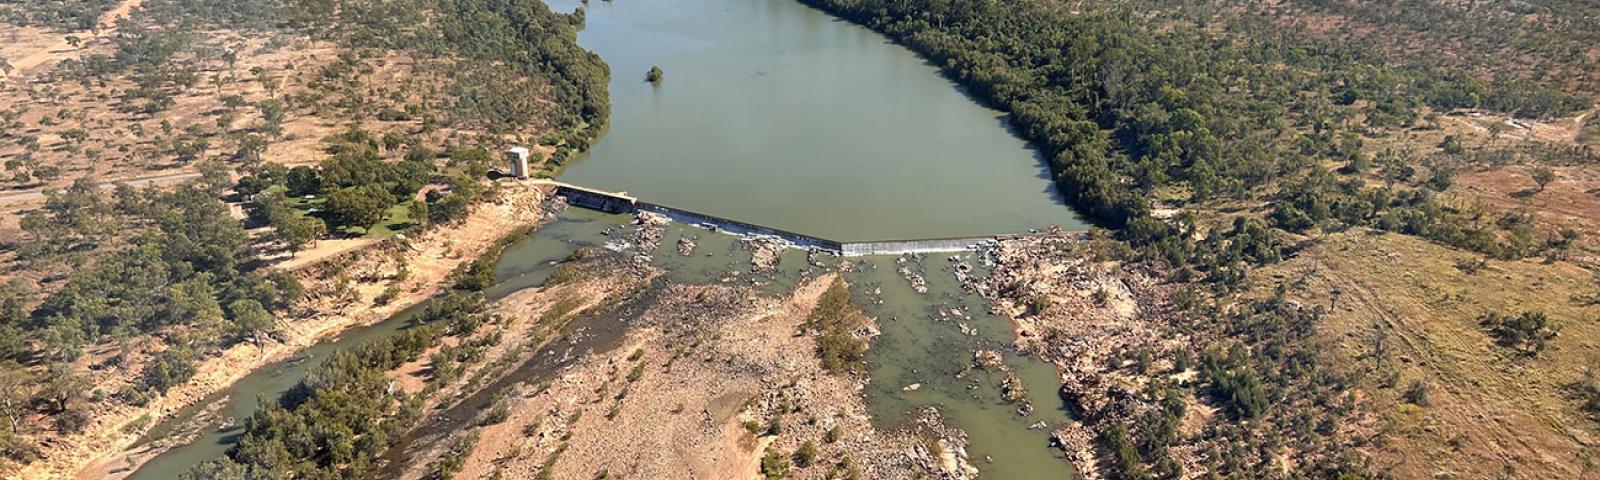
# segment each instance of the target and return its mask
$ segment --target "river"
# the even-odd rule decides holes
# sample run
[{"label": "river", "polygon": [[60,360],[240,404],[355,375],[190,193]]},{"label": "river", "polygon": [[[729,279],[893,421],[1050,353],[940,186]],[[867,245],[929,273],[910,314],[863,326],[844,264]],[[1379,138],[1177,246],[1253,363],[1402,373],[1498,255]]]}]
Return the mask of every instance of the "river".
[{"label": "river", "polygon": [[[612,67],[612,126],[588,154],[575,161],[562,176],[562,181],[627,192],[648,201],[841,241],[986,236],[1054,225],[1077,230],[1086,226],[1060,199],[1038,154],[1009,131],[1003,115],[978,105],[923,60],[872,32],[788,0],[593,0],[579,44],[598,53]],[[883,331],[868,354],[872,384],[866,397],[880,427],[895,429],[912,409],[934,405],[973,441],[970,450],[985,478],[1022,480],[1071,477],[1070,467],[1047,448],[1048,431],[1026,428],[1031,422],[1062,422],[1053,367],[1009,351],[1009,321],[986,314],[981,300],[960,291],[942,256],[926,258],[929,293],[917,294],[897,275],[893,256],[861,259],[862,270],[850,277],[863,308],[878,318]],[[607,244],[600,231],[626,224],[625,217],[573,210],[505,253],[491,298],[541,283],[551,263],[579,246]],[[242,419],[254,412],[258,395],[273,399],[301,379],[306,369],[335,349],[351,347],[399,330],[407,314],[312,347],[295,360],[266,366],[202,405],[223,402],[220,417]],[[749,256],[728,237],[675,225],[662,245],[667,250],[682,234],[700,238],[699,254],[690,258],[664,252],[655,256],[675,281],[713,281],[748,268]],[[209,428],[200,437],[157,456],[134,473],[133,479],[171,479],[188,467],[221,456],[239,430]],[[1026,384],[1036,411],[1025,418],[999,399],[998,380],[981,373],[971,381],[954,378],[980,348],[1001,351]],[[791,285],[806,262],[798,252],[788,253],[781,274],[755,280],[777,292]],[[152,441],[201,409],[196,406],[157,428]],[[654,64],[666,72],[660,84],[645,83],[643,74]],[[938,314],[953,307],[973,316],[959,321]],[[579,4],[568,0],[551,0],[551,7],[568,11]],[[978,336],[961,333],[958,322],[977,328]],[[913,393],[901,389],[912,382],[923,386]]]},{"label": "river", "polygon": [[[1072,229],[1083,225],[1057,194],[1037,153],[1008,131],[1002,114],[978,105],[923,59],[873,32],[788,0],[591,0],[579,44],[599,54],[612,69],[610,129],[587,156],[561,174],[564,181],[632,194],[646,201],[841,241],[967,237],[1019,232],[1055,224]],[[650,66],[662,67],[666,77],[656,86],[643,80]],[[549,0],[555,10],[570,11],[578,5],[574,0]]]}]

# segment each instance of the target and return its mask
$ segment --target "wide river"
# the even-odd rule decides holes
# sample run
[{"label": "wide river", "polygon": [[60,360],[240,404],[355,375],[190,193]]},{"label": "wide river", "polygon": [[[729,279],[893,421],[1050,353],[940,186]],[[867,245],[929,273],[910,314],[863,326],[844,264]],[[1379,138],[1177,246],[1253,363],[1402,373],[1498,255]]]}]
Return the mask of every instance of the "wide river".
[{"label": "wide river", "polygon": [[[874,33],[788,0],[593,0],[579,44],[601,55],[611,68],[612,126],[588,154],[574,162],[561,177],[564,181],[631,193],[651,202],[842,241],[984,236],[1056,225],[1079,230],[1086,226],[1058,197],[1036,152],[1008,131],[1003,115],[978,105],[918,56]],[[1052,425],[1067,420],[1054,393],[1058,386],[1051,366],[1010,352],[1010,322],[984,313],[983,301],[961,291],[942,256],[927,258],[928,294],[916,294],[897,273],[895,257],[866,258],[850,279],[864,308],[878,319],[883,331],[868,354],[873,383],[866,393],[876,422],[893,429],[914,409],[937,406],[951,424],[969,433],[973,457],[986,479],[1059,479],[1073,476],[1067,464],[1047,448],[1048,429],[1027,428],[1040,420]],[[395,332],[406,324],[404,314],[313,347],[295,360],[266,366],[202,404],[220,403],[224,429],[209,421],[200,438],[185,440],[135,471],[133,479],[171,479],[195,464],[220,457],[240,432],[238,423],[255,412],[257,397],[277,398],[333,349],[353,347]],[[629,218],[574,210],[505,253],[491,298],[541,283],[551,264],[579,246],[608,243],[600,230],[622,228]],[[749,255],[727,238],[675,225],[655,258],[678,281],[710,281],[748,269]],[[1036,412],[1024,417],[998,398],[998,379],[980,372],[964,380],[956,378],[979,349],[1002,351],[1028,387]],[[806,262],[797,252],[789,252],[781,273],[763,280],[776,287],[791,284]],[[711,257],[681,257],[670,251],[678,235],[699,237],[702,252],[720,252]],[[196,406],[165,422],[146,438],[157,442],[201,409]],[[656,86],[643,80],[652,65],[662,67],[666,78]],[[549,0],[552,8],[567,12],[579,6],[575,0]],[[951,311],[967,312],[967,319],[945,315]],[[903,389],[914,382],[922,387],[912,393]],[[979,333],[968,336],[958,323]]]},{"label": "wide river", "polygon": [[[570,166],[561,178],[565,181],[629,193],[652,202],[842,241],[984,236],[1052,225],[1076,230],[1084,225],[1061,201],[1038,154],[1012,133],[1000,113],[978,105],[922,58],[873,32],[789,0],[592,0],[587,7],[587,22],[578,43],[601,56],[611,67],[611,128],[584,159]],[[666,72],[656,86],[643,80],[652,65]],[[570,12],[579,4],[573,0],[550,0],[553,9]]]}]

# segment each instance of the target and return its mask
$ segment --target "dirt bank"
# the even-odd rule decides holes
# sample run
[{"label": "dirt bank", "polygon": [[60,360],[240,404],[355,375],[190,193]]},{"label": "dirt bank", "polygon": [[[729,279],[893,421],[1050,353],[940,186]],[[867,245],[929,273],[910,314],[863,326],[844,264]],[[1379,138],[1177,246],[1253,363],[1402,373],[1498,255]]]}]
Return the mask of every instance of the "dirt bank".
[{"label": "dirt bank", "polygon": [[[248,343],[236,345],[198,363],[195,377],[142,407],[111,405],[98,412],[83,433],[54,442],[44,452],[44,460],[25,467],[19,478],[34,479],[63,478],[107,478],[112,470],[128,465],[127,451],[146,430],[188,405],[225,388],[260,366],[291,357],[295,352],[350,327],[374,323],[433,295],[443,287],[449,274],[460,263],[472,259],[517,226],[537,222],[542,214],[539,206],[542,196],[537,189],[509,186],[498,201],[481,205],[461,224],[436,229],[411,240],[409,248],[395,243],[331,258],[321,265],[307,268],[299,273],[310,295],[296,306],[293,318],[278,318],[278,333],[261,347]],[[131,372],[116,370],[108,372],[91,372],[91,382],[113,392],[133,378]],[[381,305],[374,300],[391,287],[396,295]],[[402,263],[408,272],[403,278],[397,274]]]},{"label": "dirt bank", "polygon": [[[815,354],[816,343],[800,326],[836,276],[829,275],[803,283],[792,295],[777,299],[740,286],[669,286],[637,319],[618,349],[580,358],[551,381],[516,386],[502,401],[509,415],[500,422],[457,431],[455,436],[472,435],[478,439],[457,478],[488,478],[498,473],[506,478],[600,478],[758,478],[764,456],[770,452],[791,464],[789,478],[821,478],[855,469],[865,478],[937,478],[944,452],[961,448],[957,439],[935,448],[929,432],[937,429],[937,416],[924,416],[927,427],[885,433],[872,428],[861,393],[864,379],[825,372]],[[815,449],[809,467],[801,468],[797,451],[807,443]],[[403,478],[421,478],[427,473],[423,468],[411,468]],[[439,456],[451,442],[442,441],[428,456]],[[413,459],[412,465],[426,465],[428,461]]]}]

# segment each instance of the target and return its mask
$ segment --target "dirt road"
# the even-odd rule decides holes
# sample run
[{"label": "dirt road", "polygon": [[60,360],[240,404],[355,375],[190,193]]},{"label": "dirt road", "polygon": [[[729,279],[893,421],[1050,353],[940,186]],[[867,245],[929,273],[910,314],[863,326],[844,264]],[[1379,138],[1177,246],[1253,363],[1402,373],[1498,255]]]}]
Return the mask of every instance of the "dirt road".
[{"label": "dirt road", "polygon": [[[9,61],[12,68],[10,72],[0,69],[0,79],[12,75],[20,76],[31,69],[79,50],[66,41],[64,35],[62,40],[14,60]],[[127,17],[133,9],[141,4],[143,0],[124,0],[100,17],[98,33],[93,38],[104,37],[113,34],[116,29],[116,23],[119,19]]]},{"label": "dirt road", "polygon": [[[199,177],[200,173],[194,172],[178,173],[105,182],[99,185],[100,190],[109,190],[114,188],[120,183],[135,187],[140,187],[149,185],[173,183]],[[37,200],[45,198],[44,188],[4,194],[0,194],[0,204]]]}]

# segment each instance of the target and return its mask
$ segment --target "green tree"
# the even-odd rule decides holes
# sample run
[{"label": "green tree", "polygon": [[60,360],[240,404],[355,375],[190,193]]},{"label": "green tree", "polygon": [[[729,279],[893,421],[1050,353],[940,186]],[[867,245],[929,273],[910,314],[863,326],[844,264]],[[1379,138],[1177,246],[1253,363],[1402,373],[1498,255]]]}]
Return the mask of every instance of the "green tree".
[{"label": "green tree", "polygon": [[258,301],[254,299],[240,299],[233,302],[229,305],[229,309],[235,330],[235,334],[239,336],[249,336],[258,347],[262,345],[262,334],[271,334],[275,325],[271,313]]},{"label": "green tree", "polygon": [[321,219],[314,217],[302,216],[289,211],[284,214],[272,217],[272,225],[274,229],[274,236],[293,252],[297,252],[327,233],[327,226]]},{"label": "green tree", "polygon": [[394,203],[394,198],[380,185],[370,185],[342,188],[329,194],[325,206],[331,219],[341,227],[354,227],[368,230],[382,218],[386,209]]},{"label": "green tree", "polygon": [[818,451],[814,443],[810,441],[806,441],[797,449],[794,455],[794,465],[800,468],[807,468],[812,465],[818,455]]},{"label": "green tree", "polygon": [[1537,311],[1527,311],[1513,315],[1491,312],[1487,313],[1480,319],[1480,323],[1501,345],[1515,350],[1527,356],[1534,356],[1546,348],[1547,342],[1558,335],[1559,329],[1545,313]]},{"label": "green tree", "polygon": [[29,406],[33,400],[38,383],[34,374],[25,367],[13,361],[5,360],[0,362],[0,413],[6,417],[7,427],[12,436],[22,434],[25,419],[29,411]]},{"label": "green tree", "polygon": [[322,190],[322,185],[320,174],[315,170],[310,167],[302,165],[294,167],[289,170],[286,179],[287,194],[297,197],[316,194]]},{"label": "green tree", "polygon": [[1539,166],[1532,169],[1531,176],[1533,180],[1537,185],[1537,192],[1543,192],[1548,184],[1556,179],[1556,174],[1551,168],[1544,166]]}]

